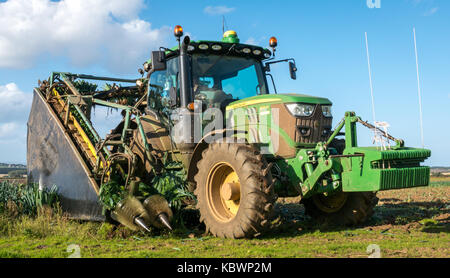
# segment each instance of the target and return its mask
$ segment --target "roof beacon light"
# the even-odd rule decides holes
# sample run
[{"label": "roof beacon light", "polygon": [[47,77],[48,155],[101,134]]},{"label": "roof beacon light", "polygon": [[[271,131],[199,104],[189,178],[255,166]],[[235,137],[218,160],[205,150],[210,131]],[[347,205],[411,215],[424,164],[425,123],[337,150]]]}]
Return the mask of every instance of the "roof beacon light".
[{"label": "roof beacon light", "polygon": [[272,49],[273,54],[275,57],[275,53],[277,45],[278,45],[276,37],[271,37],[269,41],[269,45]]},{"label": "roof beacon light", "polygon": [[176,25],[174,29],[174,34],[177,38],[179,40],[182,35],[183,37],[183,29],[180,25]]},{"label": "roof beacon light", "polygon": [[240,41],[236,32],[232,30],[228,30],[230,31],[226,31],[223,35],[222,42],[229,43],[239,43],[239,41]]},{"label": "roof beacon light", "polygon": [[269,41],[269,43],[270,47],[274,48],[277,47],[277,39],[275,37],[271,37]]}]

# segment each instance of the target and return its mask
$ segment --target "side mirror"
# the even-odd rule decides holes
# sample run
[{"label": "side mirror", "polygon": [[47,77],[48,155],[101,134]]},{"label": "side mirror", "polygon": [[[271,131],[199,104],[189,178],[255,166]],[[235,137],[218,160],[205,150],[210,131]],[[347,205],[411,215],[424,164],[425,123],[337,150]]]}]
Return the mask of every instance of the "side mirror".
[{"label": "side mirror", "polygon": [[289,62],[289,68],[291,79],[296,80],[296,79],[297,75],[296,77],[297,68],[293,62]]},{"label": "side mirror", "polygon": [[178,101],[177,88],[175,87],[170,87],[169,96],[170,94],[170,106],[173,107],[177,107],[178,105]]},{"label": "side mirror", "polygon": [[163,51],[152,51],[151,56],[152,70],[157,71],[161,71],[166,70],[166,65],[165,52]]}]

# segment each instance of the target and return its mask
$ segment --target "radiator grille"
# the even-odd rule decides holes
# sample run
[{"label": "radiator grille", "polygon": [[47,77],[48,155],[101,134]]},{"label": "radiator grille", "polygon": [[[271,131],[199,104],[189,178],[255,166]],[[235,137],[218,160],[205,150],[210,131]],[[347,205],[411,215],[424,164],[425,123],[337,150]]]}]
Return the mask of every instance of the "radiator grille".
[{"label": "radiator grille", "polygon": [[[305,143],[309,144],[327,140],[331,134],[332,122],[332,118],[323,116],[322,109],[320,105],[316,105],[313,115],[309,117],[301,117],[296,119],[295,142],[300,143]],[[302,133],[302,129],[307,130],[307,133]]]}]

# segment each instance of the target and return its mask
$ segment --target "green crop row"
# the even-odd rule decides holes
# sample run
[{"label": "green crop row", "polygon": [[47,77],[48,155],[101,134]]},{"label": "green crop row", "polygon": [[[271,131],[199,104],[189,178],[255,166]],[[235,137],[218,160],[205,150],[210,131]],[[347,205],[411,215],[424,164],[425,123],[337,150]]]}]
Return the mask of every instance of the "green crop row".
[{"label": "green crop row", "polygon": [[18,214],[35,215],[40,207],[47,205],[51,207],[55,206],[59,200],[57,192],[57,187],[55,186],[49,189],[45,188],[41,190],[38,184],[24,184],[18,185],[8,182],[0,182],[0,213],[7,212],[11,214]]}]

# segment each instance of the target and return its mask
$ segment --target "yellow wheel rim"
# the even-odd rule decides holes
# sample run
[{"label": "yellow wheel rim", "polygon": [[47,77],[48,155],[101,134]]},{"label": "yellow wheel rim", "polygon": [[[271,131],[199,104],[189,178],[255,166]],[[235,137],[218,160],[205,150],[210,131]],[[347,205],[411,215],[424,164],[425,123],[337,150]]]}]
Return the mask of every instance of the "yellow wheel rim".
[{"label": "yellow wheel rim", "polygon": [[343,207],[347,200],[348,194],[343,192],[339,192],[341,193],[333,194],[335,195],[326,196],[322,194],[314,195],[312,198],[315,205],[321,210],[327,213],[333,213],[338,211]]},{"label": "yellow wheel rim", "polygon": [[236,215],[240,206],[240,183],[239,178],[236,172],[230,164],[223,162],[219,162],[212,167],[209,173],[206,187],[207,197],[207,203],[209,208],[216,220],[223,222],[231,221]]}]

